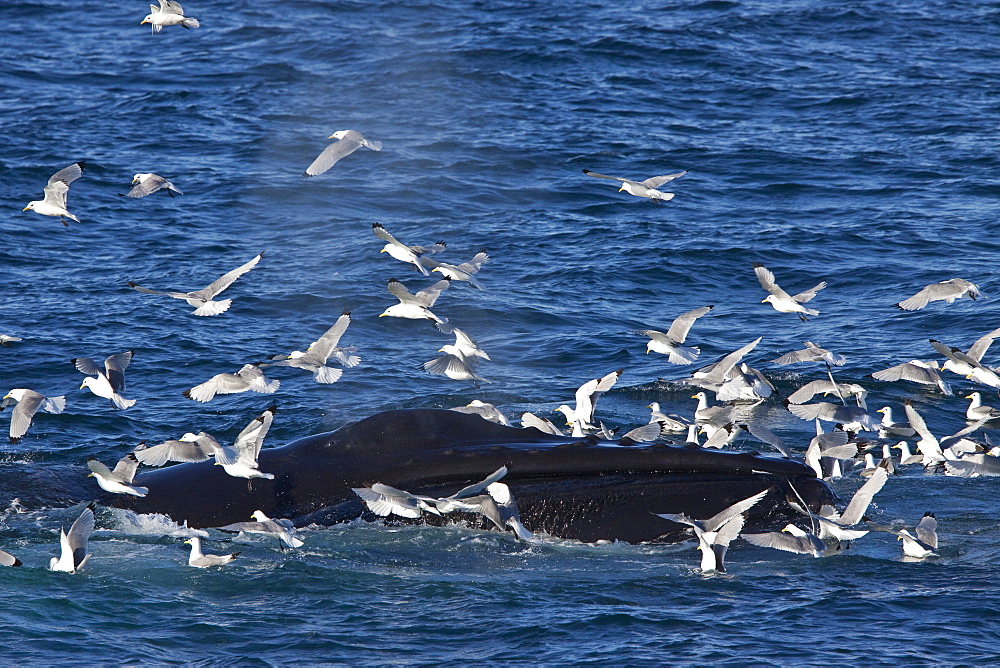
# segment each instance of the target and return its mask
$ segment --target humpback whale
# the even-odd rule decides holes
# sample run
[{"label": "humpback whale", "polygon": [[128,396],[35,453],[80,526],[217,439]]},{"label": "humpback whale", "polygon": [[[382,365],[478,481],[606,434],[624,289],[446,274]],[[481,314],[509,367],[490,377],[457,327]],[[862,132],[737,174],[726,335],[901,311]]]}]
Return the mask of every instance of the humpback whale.
[{"label": "humpback whale", "polygon": [[419,494],[446,495],[507,465],[509,472],[504,480],[517,500],[525,526],[532,531],[580,541],[619,540],[632,543],[683,539],[682,527],[656,515],[670,512],[706,518],[742,499],[768,489],[767,495],[750,512],[748,527],[762,526],[772,514],[782,514],[788,509],[786,498],[798,496],[815,509],[834,500],[833,492],[811,469],[796,461],[742,453],[661,444],[639,445],[549,435],[533,428],[506,427],[469,414],[439,409],[402,409],[379,413],[330,432],[300,439],[281,447],[260,450],[259,468],[275,478],[248,481],[232,477],[210,461],[176,465],[139,474],[134,482],[149,489],[147,496],[104,495],[102,503],[143,513],[161,513],[195,528],[216,527],[247,519],[258,509],[270,516],[293,518],[297,525],[337,523],[361,517],[368,512],[351,489],[379,482]]}]

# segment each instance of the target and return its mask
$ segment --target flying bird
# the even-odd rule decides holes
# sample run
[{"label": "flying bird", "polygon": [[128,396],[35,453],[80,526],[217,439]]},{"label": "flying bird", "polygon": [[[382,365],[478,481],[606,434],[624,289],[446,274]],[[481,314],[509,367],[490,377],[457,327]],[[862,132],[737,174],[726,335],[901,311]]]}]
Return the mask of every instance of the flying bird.
[{"label": "flying bird", "polygon": [[793,351],[787,353],[771,361],[772,363],[782,365],[803,362],[824,362],[836,366],[842,366],[846,363],[846,359],[842,356],[820,347],[816,344],[810,341],[804,341],[805,349]]},{"label": "flying bird", "polygon": [[565,404],[558,406],[557,411],[565,415],[567,422],[573,429],[573,436],[583,436],[587,430],[597,429],[593,422],[594,412],[599,396],[613,387],[624,370],[621,369],[610,373],[600,378],[593,379],[585,383],[578,388],[575,394],[576,403],[574,409]]},{"label": "flying bird", "polygon": [[175,193],[182,195],[182,191],[164,177],[151,173],[138,173],[134,175],[132,182],[133,186],[124,196],[132,198],[141,198],[161,190],[165,190],[172,199]]},{"label": "flying bird", "polygon": [[239,522],[216,528],[227,533],[253,533],[276,536],[279,540],[279,548],[283,549],[282,543],[294,548],[300,547],[305,543],[291,533],[295,530],[294,524],[288,519],[271,519],[262,510],[256,510],[251,517],[256,521]]},{"label": "flying bird", "polygon": [[447,278],[453,281],[463,281],[467,282],[474,287],[480,290],[485,290],[475,277],[475,274],[479,272],[481,265],[489,262],[489,256],[484,249],[475,255],[470,261],[457,265],[437,262],[429,258],[424,258],[422,262],[433,266],[432,271],[438,272]]},{"label": "flying bird", "polygon": [[23,211],[33,210],[41,215],[54,216],[59,216],[62,223],[68,227],[67,218],[79,223],[79,219],[67,210],[67,197],[70,184],[81,176],[86,166],[86,161],[80,161],[60,170],[50,177],[47,184],[43,190],[44,195],[43,200],[29,202]]},{"label": "flying bird", "polygon": [[112,493],[133,495],[139,497],[146,497],[149,488],[132,485],[133,479],[140,462],[134,453],[130,453],[119,460],[113,471],[101,462],[95,459],[89,459],[87,465],[91,472],[88,477],[95,477],[100,487],[105,490]]},{"label": "flying bird", "polygon": [[38,410],[43,410],[49,413],[56,414],[62,413],[65,407],[65,396],[48,397],[32,390],[21,388],[16,388],[9,391],[3,398],[0,408],[2,410],[11,405],[16,404],[12,412],[9,433],[9,439],[12,444],[18,443],[25,434],[30,426],[33,418]]},{"label": "flying bird", "polygon": [[149,22],[153,34],[159,33],[164,26],[179,25],[186,29],[197,28],[201,26],[197,19],[184,16],[183,9],[180,3],[173,0],[158,0],[160,6],[150,5],[150,13],[141,21],[140,26]]},{"label": "flying bird", "polygon": [[135,449],[132,453],[141,464],[154,467],[161,466],[169,461],[184,462],[198,462],[205,461],[211,457],[222,447],[214,437],[202,431],[197,434],[189,432],[177,439],[168,440],[157,445],[147,447],[143,445]]},{"label": "flying bird", "polygon": [[796,313],[802,321],[807,321],[806,316],[818,316],[819,311],[801,306],[814,298],[818,292],[827,286],[826,280],[821,282],[812,288],[808,290],[795,295],[790,295],[777,285],[774,274],[762,264],[755,262],[753,266],[755,274],[760,284],[769,294],[761,303],[770,303],[775,310],[784,313]]},{"label": "flying bird", "polygon": [[655,352],[667,355],[670,363],[681,365],[692,364],[700,354],[700,349],[696,347],[686,347],[682,345],[695,321],[715,307],[710,305],[694,309],[677,316],[671,324],[667,332],[663,333],[655,330],[635,330],[636,334],[651,338],[647,343],[647,353]]},{"label": "flying bird", "polygon": [[381,224],[376,222],[372,226],[373,234],[378,238],[387,242],[380,252],[384,252],[395,259],[413,265],[423,274],[429,277],[430,273],[422,260],[426,260],[425,256],[445,250],[447,245],[443,240],[431,246],[409,246],[400,242],[384,228]]},{"label": "flying bird", "polygon": [[367,139],[359,132],[352,130],[343,130],[332,133],[329,138],[339,140],[328,145],[314,161],[307,168],[303,174],[304,177],[312,177],[323,173],[330,169],[336,162],[354,152],[363,146],[375,151],[380,151],[382,147],[382,141],[371,141]]},{"label": "flying bird", "polygon": [[870,374],[873,379],[889,382],[903,380],[938,387],[943,394],[950,396],[952,392],[950,386],[941,377],[938,364],[936,360],[924,361],[915,359],[889,368],[877,371]]},{"label": "flying bird", "polygon": [[908,311],[923,309],[929,302],[942,300],[951,303],[960,298],[967,296],[974,301],[978,297],[982,296],[977,285],[967,280],[958,278],[948,280],[926,286],[913,296],[896,304],[898,308]]},{"label": "flying bird", "polygon": [[116,408],[124,410],[135,404],[136,400],[125,399],[120,393],[125,389],[124,371],[128,366],[133,356],[133,351],[127,351],[106,357],[103,371],[91,358],[74,358],[70,360],[78,370],[87,375],[79,389],[88,388],[96,395],[103,398],[109,399]]},{"label": "flying bird", "polygon": [[233,446],[219,446],[215,452],[215,465],[221,465],[229,476],[251,479],[255,478],[274,479],[274,475],[260,471],[258,461],[259,454],[264,440],[271,425],[276,411],[276,406],[271,406],[247,425],[236,438]]},{"label": "flying bird", "polygon": [[211,400],[218,394],[229,394],[250,391],[266,394],[274,393],[280,385],[280,381],[276,379],[268,379],[259,368],[259,363],[245,364],[241,369],[234,374],[224,373],[217,374],[207,381],[183,392],[184,396],[197,402],[207,402]]},{"label": "flying bird", "polygon": [[669,201],[674,197],[674,193],[668,193],[658,190],[659,187],[688,173],[687,170],[673,174],[653,177],[640,181],[619,177],[609,176],[597,173],[583,168],[584,173],[592,177],[618,181],[622,183],[618,192],[625,191],[637,197],[645,197],[652,201],[661,202]]},{"label": "flying bird", "polygon": [[440,324],[444,321],[430,311],[430,307],[434,305],[442,290],[446,289],[452,281],[446,278],[414,294],[410,293],[403,284],[393,277],[388,283],[388,291],[401,302],[391,306],[378,316],[397,317],[409,319],[428,319]]},{"label": "flying bird", "polygon": [[263,251],[243,265],[223,275],[201,290],[186,292],[156,291],[141,286],[129,280],[128,286],[139,292],[147,294],[162,295],[185,300],[189,305],[197,307],[193,314],[200,316],[212,316],[220,314],[228,310],[232,303],[231,299],[215,301],[214,298],[229,287],[237,279],[254,268],[263,256]]},{"label": "flying bird", "polygon": [[328,360],[332,355],[344,366],[349,368],[357,365],[361,361],[359,356],[349,354],[356,349],[352,346],[339,348],[338,343],[351,322],[350,311],[345,309],[336,322],[315,342],[311,344],[305,352],[294,351],[288,355],[278,355],[270,358],[277,361],[260,366],[287,366],[303,369],[312,373],[315,381],[319,383],[330,384],[340,380],[343,370],[326,366]]}]

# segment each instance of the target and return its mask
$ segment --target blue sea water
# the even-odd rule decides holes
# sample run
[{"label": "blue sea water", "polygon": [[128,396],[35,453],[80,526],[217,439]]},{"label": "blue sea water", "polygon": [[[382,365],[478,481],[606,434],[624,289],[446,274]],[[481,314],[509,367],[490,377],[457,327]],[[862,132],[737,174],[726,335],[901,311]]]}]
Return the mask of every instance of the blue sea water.
[{"label": "blue sea water", "polygon": [[[0,572],[0,654],[8,663],[662,663],[982,663],[998,661],[1000,529],[995,478],[959,479],[909,470],[889,480],[869,513],[878,522],[915,522],[926,511],[936,512],[942,540],[938,558],[907,563],[890,534],[871,534],[843,555],[817,560],[735,543],[726,576],[701,576],[692,546],[590,545],[548,537],[536,546],[460,524],[443,528],[356,523],[304,529],[305,547],[280,553],[271,540],[213,535],[206,550],[243,552],[225,569],[191,570],[179,539],[164,537],[164,520],[100,508],[90,564],[80,576],[47,572],[59,535],[97,488],[85,475],[88,456],[111,462],[142,440],[157,442],[199,429],[229,439],[275,398],[281,407],[265,448],[394,408],[460,406],[476,398],[498,404],[512,419],[527,409],[548,415],[584,381],[622,367],[622,379],[597,408],[609,427],[644,424],[651,401],[690,417],[690,390],[666,383],[688,373],[646,350],[635,329],[664,328],[683,310],[714,303],[690,334],[708,362],[763,335],[749,361],[773,377],[781,396],[824,373],[814,364],[780,368],[767,362],[810,339],[849,358],[837,378],[867,387],[871,408],[913,400],[936,434],[960,429],[970,382],[953,375],[954,397],[909,384],[874,382],[869,373],[911,359],[934,359],[929,337],[963,348],[999,325],[996,297],[902,312],[892,306],[931,282],[962,276],[997,296],[998,5],[990,2],[530,2],[185,2],[202,27],[149,33],[145,4],[8,0],[0,5],[0,194],[0,332],[25,339],[0,351],[0,386],[67,395],[66,413],[39,416],[21,444],[0,446],[0,546],[18,555],[27,567]],[[457,284],[443,294],[434,310],[472,334],[490,354],[482,387],[425,374],[419,367],[450,339],[419,322],[375,317],[395,300],[384,287],[391,276],[418,290],[428,281],[379,252],[373,221],[412,245],[447,241],[446,261],[463,262],[485,247],[492,258],[479,275],[485,292]],[[196,405],[179,394],[213,375],[310,343],[348,307],[355,318],[344,339],[364,361],[328,387],[291,368],[271,370],[282,386],[274,397],[243,393]],[[70,357],[99,357],[134,349],[127,395],[138,403],[122,413],[80,387]],[[264,250],[264,260],[225,293],[234,306],[219,318],[197,318],[183,302],[133,292],[126,281],[163,289],[198,289]],[[20,211],[56,170],[83,158],[89,165],[68,196],[79,225]],[[809,323],[770,309],[750,267],[764,262],[791,293],[828,280]],[[346,128],[384,142],[381,153],[362,149],[313,180],[300,177],[333,132]],[[615,183],[585,177],[581,169],[638,178],[691,170],[668,187],[677,197],[662,206],[616,191]],[[757,413],[796,450],[804,450],[813,429],[771,399]],[[121,199],[135,172],[168,175],[185,195]],[[853,473],[833,485],[847,497],[861,482]]]}]

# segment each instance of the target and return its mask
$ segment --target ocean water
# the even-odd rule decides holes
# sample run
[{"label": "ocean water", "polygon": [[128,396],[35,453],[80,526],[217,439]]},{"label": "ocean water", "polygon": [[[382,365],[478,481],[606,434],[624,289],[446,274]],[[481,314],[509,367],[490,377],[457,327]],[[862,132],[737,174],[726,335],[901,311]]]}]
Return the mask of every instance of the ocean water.
[{"label": "ocean water", "polygon": [[[26,565],[0,573],[0,653],[8,662],[385,663],[983,663],[998,660],[1000,533],[995,478],[960,479],[908,469],[890,479],[868,514],[878,522],[913,524],[928,510],[939,520],[940,557],[907,562],[892,535],[871,534],[842,555],[820,560],[734,543],[725,576],[703,576],[693,546],[589,545],[547,537],[535,545],[460,524],[434,527],[355,523],[304,529],[305,547],[281,553],[272,540],[211,535],[205,550],[243,552],[225,569],[193,570],[164,519],[100,508],[89,567],[79,576],[47,572],[62,527],[98,492],[84,465],[89,456],[112,462],[136,445],[203,429],[228,440],[274,399],[280,409],[265,446],[276,446],[395,407],[456,407],[476,398],[494,403],[513,418],[526,409],[548,415],[586,380],[622,368],[621,381],[597,406],[600,419],[616,429],[646,423],[650,401],[690,417],[691,391],[670,383],[689,372],[646,350],[635,329],[663,329],[683,310],[715,304],[690,332],[706,363],[763,335],[749,361],[772,377],[781,396],[824,373],[816,364],[778,367],[767,362],[809,339],[848,357],[837,379],[866,386],[872,409],[911,399],[938,435],[960,430],[971,382],[953,375],[954,397],[905,383],[879,383],[869,373],[907,360],[935,358],[930,337],[964,349],[997,325],[998,98],[995,81],[1000,10],[995,3],[789,2],[362,2],[184,3],[202,28],[149,33],[142,2],[73,6],[48,0],[1,3],[0,84],[0,332],[25,339],[0,351],[0,385],[68,396],[63,415],[40,414],[21,444],[0,446],[0,541]],[[375,317],[395,301],[384,286],[394,276],[415,291],[429,282],[379,251],[373,221],[411,245],[447,241],[446,261],[460,263],[486,248],[491,258],[479,275],[486,291],[455,284],[433,309],[475,337],[491,356],[479,387],[422,372],[448,338],[421,322]],[[230,395],[197,405],[179,393],[213,376],[313,342],[347,307],[354,319],[342,342],[356,345],[363,362],[329,387],[294,369],[273,369],[279,393]],[[70,358],[104,356],[134,349],[127,395],[138,403],[123,413],[83,389]],[[126,281],[160,289],[196,290],[264,250],[264,259],[225,293],[234,305],[218,318],[197,318],[184,302],[134,292]],[[56,170],[83,158],[89,165],[68,196],[79,225],[20,211]],[[809,323],[769,308],[750,266],[764,262],[791,293],[827,280]],[[902,312],[892,305],[930,283],[955,277],[973,280],[989,298]],[[316,179],[300,177],[333,132],[346,128],[384,142],[382,152],[359,150]],[[691,170],[668,187],[677,197],[662,206],[630,196],[580,170],[639,178]],[[759,417],[801,452],[813,426],[790,415],[776,397],[757,408]],[[167,175],[185,195],[121,199],[137,171]],[[848,497],[862,480],[852,472],[833,486]]]}]

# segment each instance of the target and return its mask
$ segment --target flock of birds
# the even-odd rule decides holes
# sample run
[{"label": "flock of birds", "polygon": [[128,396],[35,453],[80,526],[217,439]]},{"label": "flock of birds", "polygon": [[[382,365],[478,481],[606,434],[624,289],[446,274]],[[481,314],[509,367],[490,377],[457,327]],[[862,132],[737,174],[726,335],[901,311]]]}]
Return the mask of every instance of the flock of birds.
[{"label": "flock of birds", "polygon": [[[909,401],[904,406],[907,422],[894,421],[891,407],[880,408],[881,421],[869,414],[864,387],[836,381],[832,369],[845,363],[844,357],[806,340],[805,347],[771,361],[777,365],[810,362],[825,364],[826,378],[814,380],[792,393],[784,402],[791,414],[816,423],[816,434],[801,458],[823,479],[844,476],[858,458],[863,460],[866,480],[842,512],[830,505],[813,512],[803,503],[789,502],[809,523],[808,531],[791,522],[781,532],[742,533],[747,513],[768,490],[743,500],[707,519],[667,513],[659,516],[692,531],[702,553],[702,572],[725,572],[725,551],[738,536],[755,545],[820,557],[838,552],[873,530],[890,532],[902,540],[905,557],[923,559],[937,550],[936,519],[928,512],[913,530],[870,523],[864,515],[873,499],[899,467],[915,465],[957,476],[1000,476],[1000,447],[971,438],[988,422],[1000,420],[1000,410],[984,405],[979,391],[968,394],[967,428],[947,437],[936,437]],[[547,419],[525,411],[520,425],[562,435],[616,439],[627,445],[654,441],[670,433],[686,433],[686,443],[711,448],[725,447],[744,434],[773,446],[784,457],[798,457],[779,437],[753,418],[753,408],[776,392],[765,374],[742,361],[762,339],[758,338],[676,383],[698,389],[692,418],[664,414],[653,402],[649,423],[617,436],[594,417],[598,397],[617,383],[621,370],[590,380],[577,389],[574,406],[559,405],[569,432]],[[414,293],[393,277],[386,288],[398,301],[378,316],[427,321],[456,341],[440,348],[441,355],[422,364],[426,372],[476,384],[487,382],[477,368],[491,357],[467,333],[431,310],[444,290],[459,282],[484,291],[477,275],[490,258],[484,249],[459,265],[434,258],[448,248],[443,240],[430,245],[407,245],[378,223],[371,230],[384,245],[381,251],[427,278],[438,272],[442,278]],[[271,479],[274,475],[259,469],[258,456],[277,409],[273,406],[254,418],[229,446],[203,431],[151,446],[139,445],[112,468],[90,459],[90,474],[106,492],[145,496],[149,490],[132,482],[140,465],[161,466],[171,462],[214,461],[233,477]],[[303,351],[272,355],[267,361],[246,363],[235,373],[220,373],[182,393],[192,401],[207,402],[221,394],[277,392],[281,381],[265,376],[266,367],[292,367],[308,371],[317,383],[332,384],[361,360],[353,346],[339,346],[352,318],[346,309],[326,332]],[[534,536],[521,522],[511,490],[500,481],[507,471],[505,466],[487,478],[442,499],[415,494],[379,483],[353,490],[374,515],[410,518],[466,511],[485,518],[501,530],[510,529],[523,541]],[[913,360],[871,374],[879,381],[909,381],[952,393],[941,373],[950,371],[984,386],[1000,389],[1000,368],[989,368],[981,361],[1000,329],[985,334],[965,352],[933,339],[929,342],[946,360]],[[81,386],[125,411],[136,403],[124,397],[126,372],[134,353],[127,351],[107,356],[102,365],[87,357],[69,360],[86,377]],[[259,264],[263,251],[200,289],[186,292],[154,290],[129,281],[136,292],[185,300],[199,317],[218,316],[229,311],[233,299],[219,299],[220,294]],[[647,339],[646,352],[663,354],[672,365],[693,365],[701,354],[698,347],[685,344],[694,323],[714,308],[706,305],[680,314],[665,332],[649,329],[635,331]],[[12,406],[9,437],[15,444],[26,434],[36,414],[63,412],[66,396],[47,396],[27,388],[14,388],[4,396],[0,410]],[[77,573],[89,561],[88,540],[95,527],[94,504],[87,506],[69,529],[60,531],[60,556],[51,558],[50,570]],[[29,202],[23,210],[78,223],[80,219],[68,209],[69,187],[85,173],[85,160],[56,171],[43,188],[43,199]],[[767,295],[762,301],[781,313],[795,313],[803,322],[820,311],[806,306],[828,285],[824,281],[793,296],[780,287],[770,269],[755,262],[752,270]],[[330,134],[333,140],[306,169],[302,176],[316,177],[361,148],[379,152],[383,145],[351,129]],[[896,306],[911,312],[935,302],[982,296],[974,282],[956,278],[926,286]],[[277,536],[281,548],[302,546],[289,519],[271,519],[258,510],[252,520],[218,528],[223,531]],[[688,171],[637,180],[583,170],[588,176],[622,183],[619,190],[660,204],[675,196],[659,189]],[[143,20],[157,34],[165,26],[200,27],[174,0],[160,0]],[[185,528],[191,566],[206,568],[228,564],[240,554],[204,554],[201,542],[208,532]],[[126,197],[139,198],[163,191],[171,198],[184,193],[168,179],[153,173],[136,173]],[[494,406],[478,400],[454,409],[511,426],[505,414]],[[0,565],[21,566],[15,556],[0,550]],[[817,394],[834,395],[838,402],[810,402]],[[4,347],[22,339],[0,334]],[[915,454],[905,440],[889,441],[916,437]],[[709,391],[720,404],[710,405]]]}]

